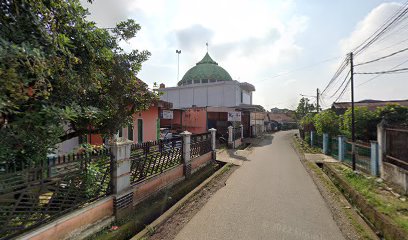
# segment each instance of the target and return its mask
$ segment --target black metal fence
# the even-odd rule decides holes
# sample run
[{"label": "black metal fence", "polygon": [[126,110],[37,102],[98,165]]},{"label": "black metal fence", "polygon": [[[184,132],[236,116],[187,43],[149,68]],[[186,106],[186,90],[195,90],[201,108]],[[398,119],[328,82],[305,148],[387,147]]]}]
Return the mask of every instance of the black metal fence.
[{"label": "black metal fence", "polygon": [[235,127],[237,128],[233,128],[233,139],[234,141],[238,139],[241,139],[241,128],[239,127]]},{"label": "black metal fence", "polygon": [[408,128],[389,127],[385,129],[386,135],[386,154],[384,158],[384,161],[395,165],[408,171]]},{"label": "black metal fence", "polygon": [[203,134],[199,134],[193,135],[191,136],[190,155],[191,159],[198,157],[205,154],[209,152],[211,152],[212,148],[211,143],[211,133],[205,133]]},{"label": "black metal fence", "polygon": [[83,205],[110,194],[112,187],[111,175],[112,163],[112,158],[109,150],[102,150],[89,153],[62,156],[46,159],[40,163],[24,164],[17,162],[0,164],[0,239],[8,239],[13,237],[58,217]]},{"label": "black metal fence", "polygon": [[136,144],[131,145],[131,182],[132,184],[140,182],[157,174],[159,174],[168,169],[178,165],[182,164],[182,152],[183,142],[182,137],[174,137],[176,138],[153,141]]}]

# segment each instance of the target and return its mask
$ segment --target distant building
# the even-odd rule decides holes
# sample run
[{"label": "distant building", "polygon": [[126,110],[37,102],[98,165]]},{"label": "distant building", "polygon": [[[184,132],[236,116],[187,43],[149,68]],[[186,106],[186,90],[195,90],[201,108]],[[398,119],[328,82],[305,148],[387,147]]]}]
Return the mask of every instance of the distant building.
[{"label": "distant building", "polygon": [[252,94],[255,90],[255,87],[251,84],[245,82],[241,83],[232,79],[229,73],[215,62],[207,53],[202,60],[197,63],[196,65],[186,72],[182,79],[178,82],[177,87],[169,87],[165,88],[163,84],[159,90],[162,93],[161,100],[173,103],[173,107],[176,109],[195,107],[205,107],[209,106],[220,107],[236,107],[245,104],[252,105]]},{"label": "distant building", "polygon": [[[161,119],[161,126],[170,126],[174,131],[187,130],[194,133],[206,132],[210,128],[216,128],[220,134],[226,132],[229,125],[239,126],[241,123],[244,127],[244,136],[248,137],[252,135],[252,128],[260,122],[252,118],[256,115],[250,114],[253,112],[259,112],[263,109],[261,106],[253,105],[253,93],[256,89],[251,83],[234,81],[230,74],[216,62],[206,53],[203,59],[185,73],[183,77],[178,83],[176,87],[167,87],[163,84],[160,84],[161,100],[173,103],[174,119]],[[230,112],[240,112],[241,116],[240,121],[227,119]]]},{"label": "distant building", "polygon": [[[355,102],[355,107],[367,107],[369,110],[374,111],[379,107],[383,107],[387,105],[393,104],[397,104],[399,105],[408,107],[408,100],[391,100],[387,101],[375,100],[362,100],[364,101]],[[347,109],[352,107],[351,106],[351,102],[340,102],[336,103],[333,103],[331,109],[337,113],[335,114],[344,114]]]}]

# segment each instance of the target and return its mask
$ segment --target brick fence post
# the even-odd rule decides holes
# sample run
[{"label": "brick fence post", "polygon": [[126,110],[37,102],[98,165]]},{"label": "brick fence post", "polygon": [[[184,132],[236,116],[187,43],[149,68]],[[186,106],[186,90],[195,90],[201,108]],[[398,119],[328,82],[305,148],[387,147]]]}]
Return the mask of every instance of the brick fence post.
[{"label": "brick fence post", "polygon": [[240,127],[241,133],[241,139],[245,138],[244,137],[243,125],[241,123]]},{"label": "brick fence post", "polygon": [[345,155],[345,136],[340,135],[339,137],[338,135],[338,155],[339,161],[344,161]]},{"label": "brick fence post", "polygon": [[327,155],[329,152],[329,134],[325,133],[323,133],[323,153]]},{"label": "brick fence post", "polygon": [[371,141],[371,145],[370,150],[371,151],[370,158],[371,175],[375,176],[379,176],[379,164],[378,159],[379,161],[379,154],[378,156],[379,150],[379,146],[377,142],[378,141]]},{"label": "brick fence post", "polygon": [[132,208],[133,204],[133,193],[130,187],[130,158],[131,146],[133,142],[128,140],[118,140],[116,139],[108,144],[111,151],[113,163],[112,176],[112,183],[114,198],[114,212],[116,217],[119,218],[125,215]]},{"label": "brick fence post", "polygon": [[234,148],[234,144],[232,143],[234,143],[233,134],[233,128],[234,127],[230,126],[228,128],[228,145],[230,148]]},{"label": "brick fence post", "polygon": [[217,130],[213,128],[212,128],[208,130],[211,134],[211,143],[212,155],[212,159],[215,160],[216,158],[216,132]]},{"label": "brick fence post", "polygon": [[191,173],[191,163],[190,159],[191,157],[190,153],[191,143],[191,135],[193,134],[187,131],[185,131],[180,134],[183,138],[183,164],[184,174],[186,178],[190,177]]}]

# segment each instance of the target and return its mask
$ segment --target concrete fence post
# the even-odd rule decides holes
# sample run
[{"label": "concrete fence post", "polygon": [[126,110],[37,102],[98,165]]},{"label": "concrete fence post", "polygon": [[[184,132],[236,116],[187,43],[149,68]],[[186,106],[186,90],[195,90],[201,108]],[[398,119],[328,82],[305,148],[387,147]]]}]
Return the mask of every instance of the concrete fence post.
[{"label": "concrete fence post", "polygon": [[191,163],[190,158],[191,158],[190,154],[191,140],[191,135],[193,134],[187,131],[185,131],[180,134],[183,138],[183,164],[184,174],[187,179],[191,174]]},{"label": "concrete fence post", "polygon": [[233,134],[233,128],[234,127],[230,126],[228,128],[228,146],[232,148],[234,148],[233,143],[234,143]]},{"label": "concrete fence post", "polygon": [[244,133],[243,126],[241,123],[240,127],[241,133],[241,139],[245,138],[244,137]]},{"label": "concrete fence post", "polygon": [[345,136],[340,135],[339,137],[338,135],[338,155],[339,161],[344,161],[345,159]]},{"label": "concrete fence post", "polygon": [[208,130],[211,134],[211,143],[212,155],[212,159],[215,160],[216,158],[216,132],[217,130],[213,128],[212,128]]},{"label": "concrete fence post", "polygon": [[371,152],[370,157],[371,175],[376,176],[380,175],[379,174],[379,161],[378,163],[379,158],[378,151],[379,153],[378,145],[377,141],[371,141],[371,146],[370,150]]},{"label": "concrete fence post", "polygon": [[323,133],[323,153],[327,155],[328,153],[329,155],[329,134],[327,133]]},{"label": "concrete fence post", "polygon": [[313,147],[314,146],[315,138],[314,140],[315,136],[315,131],[311,131],[310,134],[310,146]]},{"label": "concrete fence post", "polygon": [[379,169],[378,167],[379,175],[382,177],[380,178],[385,178],[383,168],[384,156],[386,153],[386,134],[384,126],[384,121],[381,121],[377,126],[377,134],[378,152],[378,163]]},{"label": "concrete fence post", "polygon": [[130,187],[130,179],[131,165],[130,160],[131,146],[133,142],[129,140],[123,140],[120,138],[114,138],[112,142],[109,143],[109,147],[111,151],[112,157],[113,166],[112,173],[112,183],[114,198],[114,212],[116,217],[119,218],[125,215],[128,210],[132,208],[133,204],[133,193]]}]

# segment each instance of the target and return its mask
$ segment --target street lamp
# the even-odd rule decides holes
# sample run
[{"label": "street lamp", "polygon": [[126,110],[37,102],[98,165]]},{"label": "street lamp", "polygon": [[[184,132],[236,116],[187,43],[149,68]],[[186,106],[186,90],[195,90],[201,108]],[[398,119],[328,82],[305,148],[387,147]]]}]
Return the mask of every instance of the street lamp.
[{"label": "street lamp", "polygon": [[177,77],[177,81],[179,81],[179,55],[181,54],[181,50],[176,50],[176,52],[178,55],[178,70]]}]

